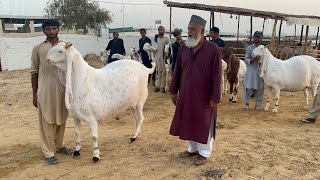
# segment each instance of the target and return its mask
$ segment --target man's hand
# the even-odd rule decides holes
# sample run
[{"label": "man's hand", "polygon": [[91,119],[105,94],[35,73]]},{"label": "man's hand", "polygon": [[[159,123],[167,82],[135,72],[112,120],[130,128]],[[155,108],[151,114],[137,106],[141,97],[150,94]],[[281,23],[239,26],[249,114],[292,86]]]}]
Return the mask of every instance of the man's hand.
[{"label": "man's hand", "polygon": [[176,94],[171,94],[171,98],[174,105],[176,105],[178,100],[178,95]]},{"label": "man's hand", "polygon": [[217,104],[219,104],[213,101],[210,101],[210,107],[216,109],[217,108]]},{"label": "man's hand", "polygon": [[34,107],[38,108],[38,107],[37,104],[38,106],[37,96],[35,93],[33,96],[33,103]]},{"label": "man's hand", "polygon": [[258,62],[260,60],[261,56],[257,55],[259,56],[256,56],[251,58],[251,62]]}]

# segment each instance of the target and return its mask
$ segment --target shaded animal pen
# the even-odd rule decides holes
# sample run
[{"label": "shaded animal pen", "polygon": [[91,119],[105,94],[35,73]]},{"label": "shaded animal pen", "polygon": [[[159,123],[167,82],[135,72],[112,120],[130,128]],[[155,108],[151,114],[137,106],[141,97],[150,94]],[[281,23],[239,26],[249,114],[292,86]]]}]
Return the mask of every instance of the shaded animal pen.
[{"label": "shaded animal pen", "polygon": [[[255,17],[263,18],[263,30],[264,28],[266,19],[273,19],[274,21],[271,39],[269,43],[269,50],[277,57],[281,57],[281,58],[294,56],[297,47],[304,50],[299,50],[299,54],[307,54],[312,55],[316,57],[319,55],[319,51],[312,49],[310,43],[308,43],[309,39],[309,26],[313,26],[318,27],[317,31],[316,42],[316,47],[318,43],[320,20],[320,16],[297,15],[274,12],[255,10],[243,8],[222,6],[217,6],[204,4],[192,3],[184,3],[169,1],[166,0],[162,2],[170,8],[170,34],[172,29],[172,8],[176,8],[193,9],[207,11],[211,13],[210,22],[210,28],[214,26],[215,20],[214,12],[237,15],[238,22],[237,29],[237,42],[234,47],[236,50],[235,54],[241,58],[245,57],[243,53],[244,49],[239,47],[239,42],[240,16],[250,16],[250,33],[249,38],[252,43],[253,32],[253,28],[252,18]],[[283,21],[287,21],[287,23],[291,25],[295,25],[295,29],[296,31],[297,25],[301,25],[301,32],[299,46],[295,44],[289,44],[292,42],[281,42],[281,34]],[[280,22],[280,26],[278,34],[278,39],[276,44],[276,29],[278,21]],[[304,27],[306,27],[305,38],[303,42]],[[283,47],[290,48],[289,52]]]}]

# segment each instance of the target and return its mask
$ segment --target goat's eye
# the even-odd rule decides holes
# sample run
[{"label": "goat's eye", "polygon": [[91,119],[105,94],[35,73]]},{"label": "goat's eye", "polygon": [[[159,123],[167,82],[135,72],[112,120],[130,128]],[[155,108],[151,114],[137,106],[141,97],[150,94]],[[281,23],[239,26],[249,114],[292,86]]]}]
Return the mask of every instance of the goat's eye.
[{"label": "goat's eye", "polygon": [[60,53],[63,53],[63,51],[61,50],[57,51]]}]

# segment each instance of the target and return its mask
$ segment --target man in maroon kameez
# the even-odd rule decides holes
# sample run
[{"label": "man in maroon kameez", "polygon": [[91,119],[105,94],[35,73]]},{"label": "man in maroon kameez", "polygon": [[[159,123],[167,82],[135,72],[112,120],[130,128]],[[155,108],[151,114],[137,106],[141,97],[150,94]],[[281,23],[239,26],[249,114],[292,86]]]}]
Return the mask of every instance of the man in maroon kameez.
[{"label": "man in maroon kameez", "polygon": [[171,97],[173,102],[176,106],[176,109],[169,133],[174,136],[179,136],[180,139],[187,140],[189,146],[187,151],[180,153],[180,157],[189,157],[193,155],[197,155],[197,158],[195,162],[196,165],[203,165],[212,152],[212,146],[213,138],[215,138],[215,127],[217,115],[217,104],[219,103],[221,94],[221,56],[219,46],[204,39],[205,26],[206,21],[202,18],[193,14],[188,26],[188,38],[178,51],[177,60],[172,79],[170,89]]}]

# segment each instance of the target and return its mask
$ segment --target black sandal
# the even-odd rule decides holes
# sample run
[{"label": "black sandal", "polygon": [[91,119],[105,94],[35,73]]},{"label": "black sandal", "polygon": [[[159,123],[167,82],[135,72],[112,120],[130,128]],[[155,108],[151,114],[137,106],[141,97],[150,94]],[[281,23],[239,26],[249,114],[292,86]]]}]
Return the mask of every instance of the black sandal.
[{"label": "black sandal", "polygon": [[45,158],[48,164],[51,165],[55,165],[59,163],[57,159],[53,156],[54,157],[46,158]]},{"label": "black sandal", "polygon": [[299,123],[301,124],[305,123],[306,124],[310,124],[315,123],[316,119],[308,118],[304,118],[300,120]]},{"label": "black sandal", "polygon": [[73,150],[68,148],[64,146],[65,147],[63,147],[56,151],[58,153],[66,155],[70,155],[73,154]]}]

